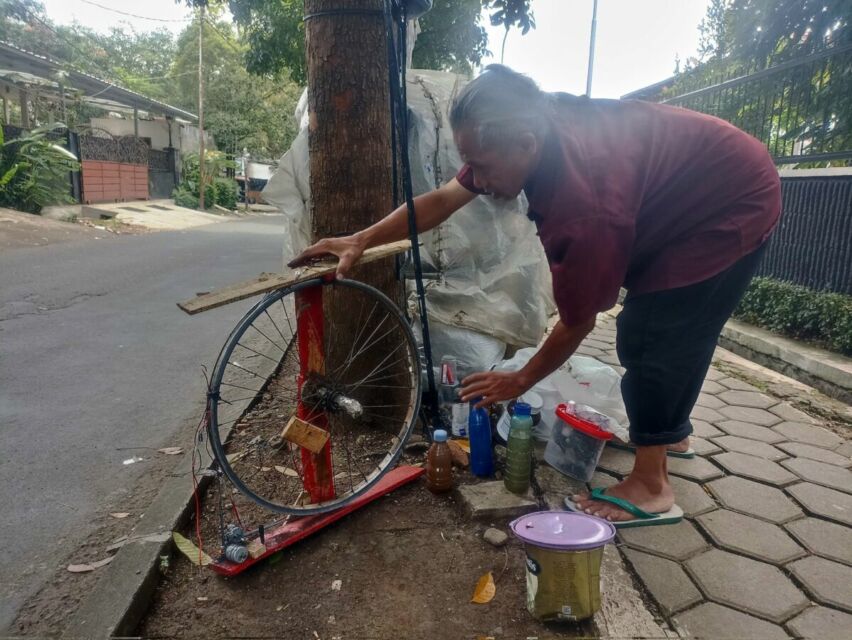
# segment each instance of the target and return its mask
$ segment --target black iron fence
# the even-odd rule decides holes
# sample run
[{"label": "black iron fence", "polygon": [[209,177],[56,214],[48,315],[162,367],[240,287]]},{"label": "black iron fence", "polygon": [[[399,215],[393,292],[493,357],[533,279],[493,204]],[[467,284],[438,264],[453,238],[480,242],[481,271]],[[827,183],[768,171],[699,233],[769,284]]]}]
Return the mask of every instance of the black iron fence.
[{"label": "black iron fence", "polygon": [[673,86],[658,96],[661,102],[684,107],[717,116],[728,121],[764,142],[778,164],[824,163],[830,161],[835,166],[852,164],[852,42],[846,42],[759,68],[753,64],[727,68],[720,74],[714,73],[714,65],[698,68],[679,77]]},{"label": "black iron fence", "polygon": [[757,274],[802,285],[812,289],[852,294],[852,175],[838,176],[812,175],[802,170],[801,177],[781,176],[783,213]]}]

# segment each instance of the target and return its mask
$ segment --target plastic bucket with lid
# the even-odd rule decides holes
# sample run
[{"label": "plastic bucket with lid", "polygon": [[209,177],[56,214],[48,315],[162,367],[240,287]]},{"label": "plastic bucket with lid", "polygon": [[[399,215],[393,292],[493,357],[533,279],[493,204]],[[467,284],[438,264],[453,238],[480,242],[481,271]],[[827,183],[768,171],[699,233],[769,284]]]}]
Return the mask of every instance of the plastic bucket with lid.
[{"label": "plastic bucket with lid", "polygon": [[[575,415],[573,403],[558,405],[556,409],[557,421],[553,428],[552,435],[545,449],[544,460],[560,472],[587,483],[592,477],[606,442],[613,438],[613,434],[603,429],[595,423]],[[589,413],[597,413],[589,409]],[[596,414],[605,419],[601,414]]]},{"label": "plastic bucket with lid", "polygon": [[600,569],[604,546],[613,540],[616,532],[615,527],[607,521],[583,513],[556,511],[545,511],[526,515],[513,521],[510,526],[515,535],[523,541],[526,554],[527,607],[532,616],[543,621],[574,621],[591,617],[600,607]]}]

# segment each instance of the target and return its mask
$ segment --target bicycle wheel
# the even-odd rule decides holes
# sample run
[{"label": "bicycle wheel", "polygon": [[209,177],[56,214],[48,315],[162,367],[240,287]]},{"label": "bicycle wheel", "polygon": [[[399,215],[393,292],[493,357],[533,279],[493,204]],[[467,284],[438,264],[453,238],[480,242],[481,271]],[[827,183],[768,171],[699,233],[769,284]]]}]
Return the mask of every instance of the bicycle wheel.
[{"label": "bicycle wheel", "polygon": [[[280,513],[302,515],[327,512],[345,505],[373,485],[395,464],[418,416],[421,388],[419,356],[413,334],[403,314],[383,293],[358,281],[316,279],[270,293],[246,314],[234,329],[220,353],[211,379],[208,432],[215,456],[224,473],[240,492],[262,507]],[[315,435],[324,433],[329,442],[317,453],[281,433],[294,416],[309,424]],[[357,326],[354,337],[344,338],[328,318],[337,317],[347,312],[347,326]]]}]

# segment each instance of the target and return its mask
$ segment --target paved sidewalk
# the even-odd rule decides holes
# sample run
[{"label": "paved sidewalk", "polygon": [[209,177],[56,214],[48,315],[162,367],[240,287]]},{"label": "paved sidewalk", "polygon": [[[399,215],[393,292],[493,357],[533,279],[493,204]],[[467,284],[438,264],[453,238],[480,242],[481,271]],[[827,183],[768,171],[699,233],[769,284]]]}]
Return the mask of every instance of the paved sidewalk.
[{"label": "paved sidewalk", "polygon": [[[848,637],[852,622],[852,442],[820,426],[817,420],[786,403],[764,394],[755,387],[712,366],[693,414],[693,447],[698,455],[692,460],[668,458],[677,503],[683,508],[687,519],[676,525],[628,529],[619,533],[619,547],[664,616],[683,635],[698,635],[708,638]],[[615,319],[602,315],[597,327],[577,351],[622,370],[615,354]],[[610,486],[632,468],[632,453],[607,447],[591,486]]]}]

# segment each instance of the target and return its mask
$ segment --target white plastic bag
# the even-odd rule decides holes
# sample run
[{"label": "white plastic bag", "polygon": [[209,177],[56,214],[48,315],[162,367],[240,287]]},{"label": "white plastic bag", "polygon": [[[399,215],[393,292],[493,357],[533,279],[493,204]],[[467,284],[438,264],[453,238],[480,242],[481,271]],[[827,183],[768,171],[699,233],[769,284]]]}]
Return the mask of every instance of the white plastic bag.
[{"label": "white plastic bag", "polygon": [[[532,387],[543,399],[543,405],[540,423],[534,428],[533,433],[537,440],[548,441],[558,420],[555,414],[556,405],[571,401],[589,406],[610,418],[609,424],[615,436],[625,441],[629,439],[626,414],[620,390],[620,376],[613,368],[592,358],[574,355],[564,365]],[[514,357],[501,363],[496,369],[503,371],[517,371],[524,367],[539,349],[533,348],[526,348],[517,351]]]}]

